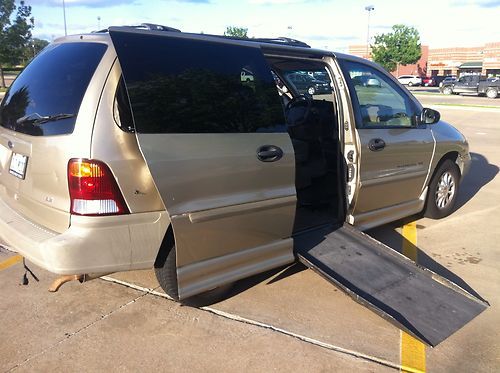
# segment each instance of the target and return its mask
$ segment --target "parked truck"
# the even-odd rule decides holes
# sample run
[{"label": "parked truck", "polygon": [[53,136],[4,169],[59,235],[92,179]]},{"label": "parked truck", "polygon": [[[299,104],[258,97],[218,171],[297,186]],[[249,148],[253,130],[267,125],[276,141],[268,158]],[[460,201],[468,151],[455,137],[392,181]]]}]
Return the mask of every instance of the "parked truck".
[{"label": "parked truck", "polygon": [[476,94],[481,96],[485,95],[489,98],[493,99],[498,97],[500,88],[500,78],[487,78],[477,75],[465,75],[454,81],[445,82],[440,88],[441,93],[446,94],[459,94],[463,93],[472,94]]}]

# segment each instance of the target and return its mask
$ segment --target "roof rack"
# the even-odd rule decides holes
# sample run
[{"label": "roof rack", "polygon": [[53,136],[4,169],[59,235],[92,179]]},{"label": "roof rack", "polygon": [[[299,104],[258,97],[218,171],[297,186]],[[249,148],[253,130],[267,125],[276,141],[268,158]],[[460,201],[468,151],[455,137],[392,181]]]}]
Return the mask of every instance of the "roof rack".
[{"label": "roof rack", "polygon": [[311,48],[311,46],[304,42],[294,39],[286,37],[279,37],[275,38],[252,38],[248,40],[253,41],[255,41],[265,43],[281,44],[286,45],[301,47]]},{"label": "roof rack", "polygon": [[[162,31],[177,32],[181,32],[181,30],[167,26],[157,24],[147,23],[142,23],[139,25],[130,25],[124,26],[122,27],[127,27],[137,29],[147,30],[154,31]],[[93,31],[93,33],[105,33],[109,31],[108,27],[105,29],[100,30],[96,31]]]},{"label": "roof rack", "polygon": [[166,31],[177,32],[181,32],[181,30],[167,26],[149,23],[142,23],[138,26],[132,26],[137,28],[144,29],[154,31]]},{"label": "roof rack", "polygon": [[[285,45],[300,47],[311,48],[311,46],[304,42],[294,39],[286,37],[266,38],[246,38],[230,36],[222,35],[205,34],[208,36],[212,36],[236,40],[256,42],[265,43]],[[177,32],[181,32],[181,30],[167,26],[157,24],[147,23],[141,23],[140,25],[124,26],[125,27],[154,31],[162,31]],[[106,29],[95,31],[95,33],[103,33],[108,32],[107,27]]]},{"label": "roof rack", "polygon": [[294,39],[285,37],[267,38],[247,38],[231,36],[207,34],[207,36],[213,36],[218,37],[235,40],[244,41],[256,42],[274,44],[286,45],[299,47],[312,48],[304,42]]}]

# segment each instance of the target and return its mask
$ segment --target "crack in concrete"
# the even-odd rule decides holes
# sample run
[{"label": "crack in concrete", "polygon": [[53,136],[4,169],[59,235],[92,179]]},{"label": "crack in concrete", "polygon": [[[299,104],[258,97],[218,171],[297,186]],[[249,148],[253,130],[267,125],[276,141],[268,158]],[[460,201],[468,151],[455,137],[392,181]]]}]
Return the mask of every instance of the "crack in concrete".
[{"label": "crack in concrete", "polygon": [[8,369],[6,372],[11,372],[21,367],[29,362],[34,359],[44,354],[49,351],[54,349],[63,343],[67,341],[100,322],[106,319],[113,314],[132,304],[149,294],[145,290],[144,293],[131,300],[128,302],[121,305],[117,308],[103,315],[99,318],[84,326],[74,332],[70,333],[66,333],[66,337],[62,339],[41,351],[27,358],[23,361]]},{"label": "crack in concrete", "polygon": [[[319,347],[342,354],[390,368],[401,371],[412,371],[412,370],[399,364],[395,363],[356,351],[347,349],[324,342],[296,333],[268,324],[263,323],[258,321],[246,318],[209,307],[200,307],[196,309],[202,310],[220,317],[230,320],[265,329],[273,331],[286,336],[294,338],[313,345]],[[164,298],[176,302],[171,297],[164,293],[159,292],[154,289],[150,289],[106,276],[102,276],[100,279],[137,290],[155,296]]]}]

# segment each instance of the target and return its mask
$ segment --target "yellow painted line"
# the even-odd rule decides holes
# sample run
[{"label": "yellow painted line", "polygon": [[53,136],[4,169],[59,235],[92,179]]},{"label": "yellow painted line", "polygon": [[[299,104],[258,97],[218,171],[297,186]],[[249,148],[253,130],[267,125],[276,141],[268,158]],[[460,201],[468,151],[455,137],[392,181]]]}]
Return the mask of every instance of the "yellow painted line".
[{"label": "yellow painted line", "polygon": [[[412,336],[402,331],[401,332],[401,371],[414,373],[426,371],[426,353],[424,344]],[[403,226],[402,230],[403,242],[402,252],[406,256],[416,262],[418,261],[417,234],[416,222],[412,222]]]},{"label": "yellow painted line", "polygon": [[20,255],[16,255],[9,258],[4,261],[0,262],[0,270],[3,270],[12,266],[22,261],[22,256]]}]

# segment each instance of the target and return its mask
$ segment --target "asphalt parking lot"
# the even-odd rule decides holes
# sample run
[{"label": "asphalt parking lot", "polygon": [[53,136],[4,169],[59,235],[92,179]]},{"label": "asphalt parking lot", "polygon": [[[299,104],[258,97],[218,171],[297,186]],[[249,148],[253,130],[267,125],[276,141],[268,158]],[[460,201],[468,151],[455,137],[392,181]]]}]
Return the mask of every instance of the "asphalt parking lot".
[{"label": "asphalt parking lot", "polygon": [[[20,285],[24,271],[21,263],[16,261],[14,254],[2,248],[0,252],[0,326],[0,371],[135,371],[142,370],[185,371],[352,371],[365,372],[396,371],[402,368],[401,331],[359,304],[311,271],[298,264],[238,282],[227,298],[207,307],[180,305],[162,296],[152,271],[121,273],[83,283],[73,282],[66,284],[56,293],[49,293],[47,289],[56,276],[30,265],[39,282],[29,275],[29,286]],[[423,104],[437,108],[444,119],[459,128],[468,138],[473,159],[471,171],[465,178],[460,191],[457,211],[444,220],[416,219],[419,263],[459,283],[464,282],[488,301],[492,306],[434,349],[425,348],[425,368],[432,372],[496,372],[500,363],[500,220],[497,214],[500,204],[500,181],[497,174],[500,161],[500,99],[486,101],[497,108],[443,105],[442,96],[417,95]],[[367,233],[399,250],[403,241],[400,227],[408,221],[384,225]],[[452,104],[479,105],[481,98],[454,96]]]}]

